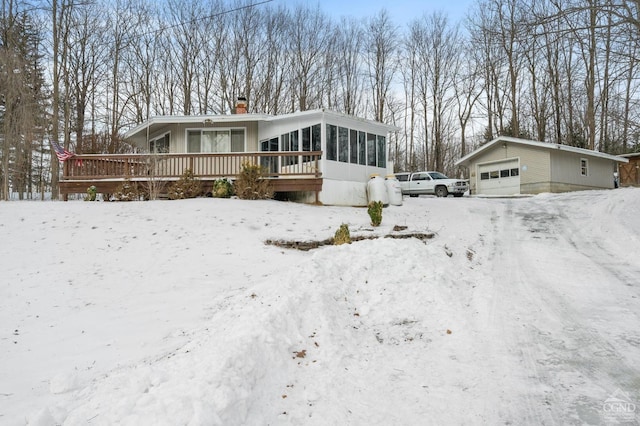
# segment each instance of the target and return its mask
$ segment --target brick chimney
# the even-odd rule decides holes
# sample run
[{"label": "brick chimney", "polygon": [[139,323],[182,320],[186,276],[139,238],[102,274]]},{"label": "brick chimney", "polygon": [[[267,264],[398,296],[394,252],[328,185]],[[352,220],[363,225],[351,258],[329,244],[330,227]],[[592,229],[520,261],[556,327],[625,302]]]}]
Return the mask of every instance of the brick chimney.
[{"label": "brick chimney", "polygon": [[247,102],[246,97],[242,96],[238,96],[236,104],[235,113],[236,114],[247,114]]}]

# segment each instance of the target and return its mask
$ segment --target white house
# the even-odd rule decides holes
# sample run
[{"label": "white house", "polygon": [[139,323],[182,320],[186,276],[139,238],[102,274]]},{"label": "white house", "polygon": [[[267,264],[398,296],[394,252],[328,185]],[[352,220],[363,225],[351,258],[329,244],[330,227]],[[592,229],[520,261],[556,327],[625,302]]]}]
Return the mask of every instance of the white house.
[{"label": "white house", "polygon": [[[287,198],[307,202],[318,201],[323,204],[363,206],[367,204],[366,184],[371,174],[387,175],[388,151],[390,133],[399,130],[397,127],[321,109],[279,115],[237,113],[228,115],[189,116],[166,116],[154,117],[127,132],[125,138],[141,152],[176,154],[201,154],[209,153],[231,155],[237,153],[274,153],[273,157],[260,157],[260,161],[274,179],[282,180],[289,177],[288,172],[295,170],[297,174],[317,168],[318,175],[322,179],[320,191],[288,191]],[[317,163],[307,153],[317,153]],[[208,176],[220,175],[214,171],[208,171]],[[245,112],[241,104],[236,112]],[[195,172],[206,178],[206,174]]]}]

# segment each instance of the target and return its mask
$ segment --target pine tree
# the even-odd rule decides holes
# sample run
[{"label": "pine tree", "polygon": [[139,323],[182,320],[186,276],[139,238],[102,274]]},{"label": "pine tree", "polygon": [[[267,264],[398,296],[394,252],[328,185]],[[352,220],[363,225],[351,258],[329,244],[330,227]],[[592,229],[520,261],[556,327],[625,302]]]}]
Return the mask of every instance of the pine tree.
[{"label": "pine tree", "polygon": [[35,183],[41,192],[44,188],[44,180],[46,175],[45,156],[48,150],[44,143],[44,133],[47,128],[45,86],[42,68],[42,56],[40,52],[41,39],[36,25],[27,13],[14,10],[12,2],[3,3],[0,18],[0,142],[0,176],[2,184],[0,188],[0,199],[9,199],[10,188],[18,192],[21,199],[25,193],[31,193]]}]

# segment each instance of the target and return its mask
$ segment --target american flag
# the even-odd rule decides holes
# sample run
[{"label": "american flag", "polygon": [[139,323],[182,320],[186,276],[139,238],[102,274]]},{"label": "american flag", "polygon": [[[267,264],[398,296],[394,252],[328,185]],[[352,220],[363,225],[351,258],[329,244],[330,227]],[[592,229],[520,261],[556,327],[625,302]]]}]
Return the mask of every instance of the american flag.
[{"label": "american flag", "polygon": [[55,141],[51,139],[51,144],[53,147],[55,151],[56,155],[59,160],[63,162],[68,159],[73,157],[75,154],[68,151],[61,146]]}]

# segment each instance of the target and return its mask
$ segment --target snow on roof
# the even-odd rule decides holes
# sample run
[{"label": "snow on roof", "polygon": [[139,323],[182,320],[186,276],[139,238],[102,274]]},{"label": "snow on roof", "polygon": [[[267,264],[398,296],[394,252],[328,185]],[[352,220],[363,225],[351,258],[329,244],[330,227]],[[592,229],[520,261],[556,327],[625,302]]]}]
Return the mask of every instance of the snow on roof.
[{"label": "snow on roof", "polygon": [[619,156],[626,158],[633,158],[640,157],[640,152],[635,152],[637,153],[632,153],[622,154]]}]

